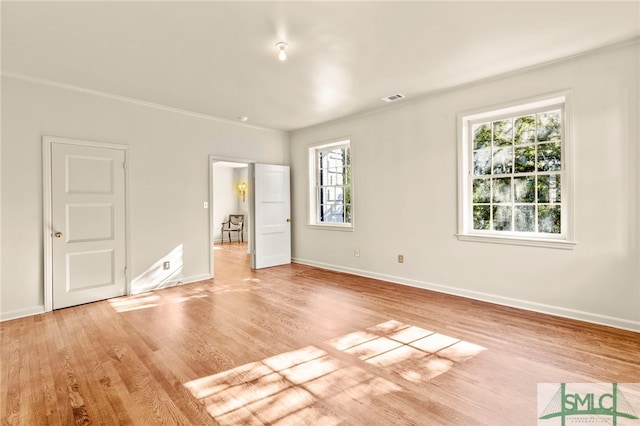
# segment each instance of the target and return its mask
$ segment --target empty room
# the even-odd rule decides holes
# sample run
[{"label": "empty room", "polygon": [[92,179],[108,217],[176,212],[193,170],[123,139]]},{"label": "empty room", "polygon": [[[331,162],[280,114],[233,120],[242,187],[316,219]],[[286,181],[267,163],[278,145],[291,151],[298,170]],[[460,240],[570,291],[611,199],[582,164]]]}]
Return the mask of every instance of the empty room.
[{"label": "empty room", "polygon": [[254,1],[4,1],[0,2],[1,43],[0,128],[0,423],[10,425],[451,425],[523,426],[640,425],[640,1]]}]

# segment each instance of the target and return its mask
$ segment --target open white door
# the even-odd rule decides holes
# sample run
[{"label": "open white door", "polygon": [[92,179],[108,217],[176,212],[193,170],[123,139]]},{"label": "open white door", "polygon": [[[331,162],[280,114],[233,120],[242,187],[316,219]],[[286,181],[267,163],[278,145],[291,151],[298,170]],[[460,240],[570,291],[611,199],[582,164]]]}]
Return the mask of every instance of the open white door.
[{"label": "open white door", "polygon": [[51,240],[52,254],[51,264],[53,309],[61,308],[124,295],[126,286],[125,211],[125,150],[78,144],[57,143],[53,138],[45,138],[45,143],[51,145],[51,228],[44,231]]},{"label": "open white door", "polygon": [[291,230],[290,207],[290,172],[288,166],[257,164],[249,164],[249,176],[252,183],[250,196],[251,204],[250,225],[251,239],[251,268],[258,269],[291,263]]}]

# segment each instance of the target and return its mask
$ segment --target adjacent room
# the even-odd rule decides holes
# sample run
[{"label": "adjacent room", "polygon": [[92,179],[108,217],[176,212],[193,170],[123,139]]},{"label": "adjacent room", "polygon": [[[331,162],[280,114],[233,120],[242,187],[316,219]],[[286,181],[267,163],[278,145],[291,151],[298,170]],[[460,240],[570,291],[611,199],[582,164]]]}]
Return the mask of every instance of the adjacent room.
[{"label": "adjacent room", "polygon": [[13,425],[68,424],[191,425],[489,425],[640,424],[640,3],[636,1],[369,1],[193,1],[1,1],[0,271],[0,423]]}]

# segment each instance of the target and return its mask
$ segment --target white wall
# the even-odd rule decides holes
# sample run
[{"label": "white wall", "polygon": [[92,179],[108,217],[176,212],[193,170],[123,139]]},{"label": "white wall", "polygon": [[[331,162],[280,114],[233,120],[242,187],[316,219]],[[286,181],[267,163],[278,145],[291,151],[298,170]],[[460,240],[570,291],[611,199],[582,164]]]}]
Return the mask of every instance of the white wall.
[{"label": "white wall", "polygon": [[[256,161],[277,164],[289,164],[289,146],[287,133],[259,129],[72,90],[2,77],[2,221],[0,303],[0,320],[41,312],[43,307],[42,152],[42,135],[48,135],[129,145],[130,201],[130,278],[144,281],[158,262],[171,253],[181,252],[181,268],[170,271],[172,280],[189,281],[209,277],[209,211],[203,208],[203,201],[209,201],[209,154],[226,158],[247,158],[247,153]],[[158,283],[141,283],[151,287]]]},{"label": "white wall", "polygon": [[[639,181],[639,47],[636,43],[575,58],[502,78],[400,104],[394,108],[293,132],[291,141],[294,229],[293,254],[296,261],[535,310],[633,329],[640,330]],[[574,102],[573,116],[576,249],[566,250],[459,241],[457,237],[457,139],[456,116],[461,112],[554,92],[571,88]],[[352,142],[355,230],[351,232],[312,229],[306,226],[307,210],[307,145],[343,137],[350,137]],[[404,254],[405,264],[397,264],[397,254]],[[354,249],[360,249],[361,257],[354,257]]]}]

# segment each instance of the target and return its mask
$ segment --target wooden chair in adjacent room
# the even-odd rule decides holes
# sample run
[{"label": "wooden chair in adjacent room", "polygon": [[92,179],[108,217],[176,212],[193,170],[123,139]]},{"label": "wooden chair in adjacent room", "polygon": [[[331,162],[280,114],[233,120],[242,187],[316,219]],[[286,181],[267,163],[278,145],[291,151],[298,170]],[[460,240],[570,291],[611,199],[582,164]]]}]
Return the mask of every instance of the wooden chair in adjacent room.
[{"label": "wooden chair in adjacent room", "polygon": [[237,239],[238,243],[243,242],[244,232],[244,214],[230,214],[227,221],[223,222],[221,227],[222,233],[222,243],[224,243],[224,235],[226,231],[230,242],[231,244],[231,233],[233,232],[237,233]]}]

